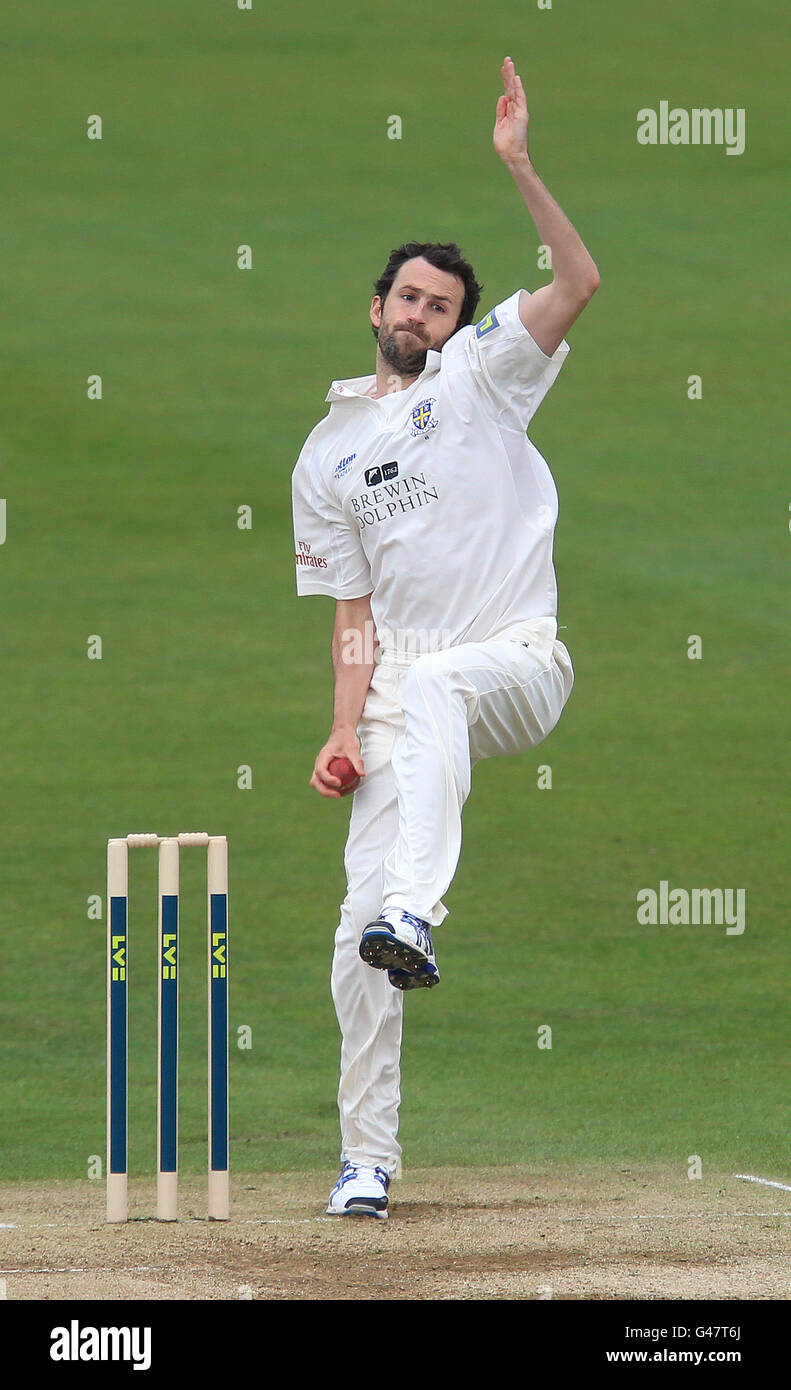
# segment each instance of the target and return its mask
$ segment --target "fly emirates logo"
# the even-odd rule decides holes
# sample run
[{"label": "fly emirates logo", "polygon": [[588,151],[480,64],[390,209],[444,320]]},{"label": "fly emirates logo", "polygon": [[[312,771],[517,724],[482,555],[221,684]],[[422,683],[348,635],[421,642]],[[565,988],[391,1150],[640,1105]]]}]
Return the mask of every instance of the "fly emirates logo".
[{"label": "fly emirates logo", "polygon": [[355,519],[361,531],[367,528],[390,520],[394,515],[416,511],[439,498],[436,485],[427,483],[425,474],[419,473],[398,478],[391,475],[397,470],[397,465],[387,464],[380,469],[368,470],[366,478],[369,484],[381,478],[381,483],[356,496],[349,498]]}]

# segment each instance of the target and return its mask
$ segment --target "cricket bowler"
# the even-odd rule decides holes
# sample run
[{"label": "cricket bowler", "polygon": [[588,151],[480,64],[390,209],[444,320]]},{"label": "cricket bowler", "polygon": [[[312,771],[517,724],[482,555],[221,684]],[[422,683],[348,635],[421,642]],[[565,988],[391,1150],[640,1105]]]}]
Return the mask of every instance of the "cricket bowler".
[{"label": "cricket bowler", "polygon": [[[599,285],[598,270],[583,242],[535,172],[528,149],[528,110],[521,79],[506,57],[493,139],[544,244],[551,249],[552,281],[531,293],[521,288],[475,321],[481,289],[456,243],[408,242],[394,250],[375,288],[369,315],[377,343],[374,375],[334,381],[326,398],[331,407],[302,447],[292,478],[297,593],[331,595],[336,601],[333,632],[334,708],[331,733],[316,758],[310,785],[326,799],[353,794],[344,862],[348,885],[335,938],[331,988],[342,1038],[340,1073],[341,1174],[329,1198],[329,1214],[388,1217],[388,1188],[402,1151],[397,1140],[404,996],[408,990],[435,988],[441,980],[432,935],[448,914],[442,899],[453,879],[461,851],[462,811],[471,787],[472,768],[480,759],[522,753],[550,735],[571,692],[574,677],[569,653],[557,636],[557,596],[552,549],[558,497],[548,466],[525,432],[568,355],[567,333]],[[333,759],[347,759],[347,782],[329,768]]]}]

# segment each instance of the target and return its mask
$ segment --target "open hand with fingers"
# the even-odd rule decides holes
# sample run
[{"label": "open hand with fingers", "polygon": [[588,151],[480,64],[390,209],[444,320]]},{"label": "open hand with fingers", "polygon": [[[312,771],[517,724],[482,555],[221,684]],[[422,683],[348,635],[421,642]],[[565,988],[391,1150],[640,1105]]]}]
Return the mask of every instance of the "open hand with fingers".
[{"label": "open hand with fingers", "polygon": [[493,141],[496,152],[506,163],[528,155],[527,147],[529,116],[526,99],[521,80],[510,57],[506,57],[501,69],[504,91],[497,104]]}]

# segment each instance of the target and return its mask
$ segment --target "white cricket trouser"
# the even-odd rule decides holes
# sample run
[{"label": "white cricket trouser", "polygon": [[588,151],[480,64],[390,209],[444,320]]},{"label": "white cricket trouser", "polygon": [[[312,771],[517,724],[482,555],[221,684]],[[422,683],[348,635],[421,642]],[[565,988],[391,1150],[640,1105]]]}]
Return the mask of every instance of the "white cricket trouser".
[{"label": "white cricket trouser", "polygon": [[441,898],[455,875],[461,848],[463,806],[470,792],[472,766],[482,758],[520,753],[540,743],[556,725],[574,682],[569,652],[561,641],[523,643],[535,633],[535,624],[524,623],[488,641],[459,645],[404,661],[385,651],[374,670],[358,730],[366,776],[354,795],[344,860],[348,888],[336,933],[331,988],[342,1037],[339,1103],[342,1138],[341,1158],[395,1169],[402,1150],[397,1140],[404,993],[391,985],[386,970],[373,969],[358,956],[361,933],[384,907],[402,907],[436,926],[448,915]]}]

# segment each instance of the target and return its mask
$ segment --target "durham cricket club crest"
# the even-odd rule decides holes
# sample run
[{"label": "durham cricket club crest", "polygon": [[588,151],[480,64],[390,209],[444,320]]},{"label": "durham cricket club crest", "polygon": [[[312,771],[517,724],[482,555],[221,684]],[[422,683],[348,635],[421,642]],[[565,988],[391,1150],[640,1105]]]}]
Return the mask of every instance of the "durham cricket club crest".
[{"label": "durham cricket club crest", "polygon": [[413,427],[411,433],[413,437],[420,435],[427,437],[439,422],[435,412],[437,401],[433,396],[423,400],[412,409],[411,416]]}]

